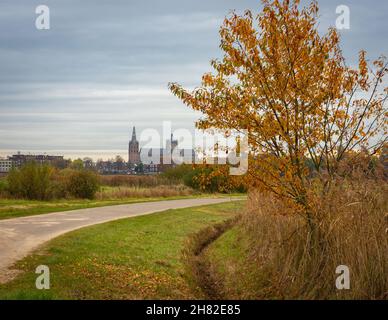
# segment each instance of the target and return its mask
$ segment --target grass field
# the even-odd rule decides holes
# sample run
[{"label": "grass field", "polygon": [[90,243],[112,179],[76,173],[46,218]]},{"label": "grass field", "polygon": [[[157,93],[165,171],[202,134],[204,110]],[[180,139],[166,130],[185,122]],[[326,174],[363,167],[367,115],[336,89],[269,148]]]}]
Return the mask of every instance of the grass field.
[{"label": "grass field", "polygon": [[[238,202],[166,211],[150,215],[116,221],[74,231],[51,241],[32,255],[17,263],[15,267],[23,272],[15,279],[6,285],[0,285],[0,299],[177,299],[202,298],[195,295],[196,290],[188,284],[182,259],[182,250],[187,239],[193,234],[204,228],[235,216],[244,204],[243,200]],[[35,280],[37,276],[34,272],[38,265],[48,265],[51,273],[51,289],[42,291],[35,288]]]}]

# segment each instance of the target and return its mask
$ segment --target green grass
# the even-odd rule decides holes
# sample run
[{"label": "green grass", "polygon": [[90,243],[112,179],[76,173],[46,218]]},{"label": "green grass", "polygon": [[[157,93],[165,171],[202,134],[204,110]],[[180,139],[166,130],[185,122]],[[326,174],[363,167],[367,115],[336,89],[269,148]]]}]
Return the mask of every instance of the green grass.
[{"label": "green grass", "polygon": [[[167,211],[150,215],[115,221],[78,230],[54,239],[30,256],[17,263],[15,267],[23,272],[14,280],[0,287],[0,299],[182,299],[197,298],[185,278],[185,269],[181,259],[185,241],[189,236],[210,225],[215,224],[230,218],[239,212],[244,204],[243,200],[236,202]],[[35,280],[37,276],[34,271],[38,265],[48,265],[51,273],[51,289],[40,291],[35,288]]]},{"label": "green grass", "polygon": [[185,199],[205,197],[214,197],[237,196],[237,194],[227,195],[195,194],[197,195],[182,196],[162,197],[140,198],[133,198],[110,200],[70,200],[62,199],[64,200],[42,201],[21,200],[15,199],[0,199],[0,220],[41,214],[65,211],[89,208],[133,203],[155,201],[168,200]]}]

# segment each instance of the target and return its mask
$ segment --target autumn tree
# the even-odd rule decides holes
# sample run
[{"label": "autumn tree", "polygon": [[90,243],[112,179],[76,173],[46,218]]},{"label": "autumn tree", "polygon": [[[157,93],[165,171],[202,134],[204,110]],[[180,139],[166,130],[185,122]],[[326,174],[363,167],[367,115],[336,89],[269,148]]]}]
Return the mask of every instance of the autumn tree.
[{"label": "autumn tree", "polygon": [[334,28],[329,29],[326,34],[320,35],[317,30],[318,6],[315,1],[307,7],[300,8],[299,1],[275,1],[263,0],[263,10],[257,16],[249,10],[242,15],[233,13],[225,19],[220,31],[221,42],[220,47],[224,53],[223,59],[210,62],[215,71],[203,75],[201,86],[191,91],[186,90],[176,83],[169,83],[170,90],[188,106],[203,113],[203,117],[196,125],[203,129],[212,128],[242,130],[248,131],[250,152],[249,174],[251,185],[261,187],[280,197],[289,199],[303,208],[303,215],[310,224],[314,222],[308,197],[309,180],[306,162],[311,163],[322,184],[323,192],[329,189],[335,177],[339,164],[347,153],[362,147],[372,154],[378,152],[387,137],[387,113],[386,104],[388,88],[383,88],[383,79],[387,71],[386,57],[382,56],[372,63],[367,60],[365,51],[360,51],[358,66],[352,67],[346,64],[340,48],[340,37]]}]

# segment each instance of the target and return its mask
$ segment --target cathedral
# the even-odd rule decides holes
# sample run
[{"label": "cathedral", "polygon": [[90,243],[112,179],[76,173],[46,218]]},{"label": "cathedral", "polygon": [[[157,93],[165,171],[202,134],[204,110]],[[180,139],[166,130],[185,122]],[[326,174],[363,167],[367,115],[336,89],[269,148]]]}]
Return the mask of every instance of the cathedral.
[{"label": "cathedral", "polygon": [[[142,165],[145,170],[152,172],[162,172],[169,168],[174,167],[176,164],[171,160],[173,150],[178,147],[178,140],[174,140],[172,133],[171,135],[171,139],[166,141],[166,148],[160,148],[159,152],[160,158],[160,162],[156,164]],[[128,164],[129,168],[133,168],[141,164],[140,153],[141,155],[141,150],[139,144],[139,142],[136,137],[136,131],[135,127],[133,127],[131,140],[129,141],[128,150]],[[181,149],[180,152],[181,156],[188,155],[189,159],[185,160],[191,160],[187,163],[194,163],[191,161],[195,161],[195,154],[194,150],[190,149]],[[148,149],[148,155],[151,156],[152,154],[152,149]]]},{"label": "cathedral", "polygon": [[136,138],[136,131],[135,127],[133,127],[132,136],[131,140],[129,141],[128,156],[128,164],[130,167],[136,165],[140,164],[140,152],[139,143]]}]

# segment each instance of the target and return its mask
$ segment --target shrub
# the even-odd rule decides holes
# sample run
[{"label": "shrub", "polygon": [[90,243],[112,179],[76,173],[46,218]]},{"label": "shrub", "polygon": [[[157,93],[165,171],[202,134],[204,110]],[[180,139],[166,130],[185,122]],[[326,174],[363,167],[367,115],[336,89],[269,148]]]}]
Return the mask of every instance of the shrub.
[{"label": "shrub", "polygon": [[12,169],[6,180],[7,190],[11,196],[33,200],[48,200],[60,198],[70,197],[93,199],[99,188],[99,178],[97,174],[91,171],[67,169],[59,171],[54,168],[47,165],[40,165],[34,162],[30,162],[18,169]]},{"label": "shrub", "polygon": [[99,176],[95,172],[86,170],[66,170],[65,179],[66,191],[72,196],[77,198],[92,199],[95,197],[97,191],[99,190],[100,184]]},{"label": "shrub", "polygon": [[8,191],[8,184],[6,179],[4,178],[0,178],[0,197],[5,197],[7,195]]},{"label": "shrub", "polygon": [[169,180],[182,181],[188,175],[192,174],[194,170],[192,165],[184,164],[171,168],[165,171],[162,175],[164,177]]},{"label": "shrub", "polygon": [[180,181],[186,185],[196,190],[213,193],[217,192],[221,193],[238,192],[246,192],[245,185],[241,176],[231,176],[229,173],[229,166],[225,165],[197,165],[193,166],[189,165],[181,165],[168,170],[162,175],[167,179],[179,182]]},{"label": "shrub", "polygon": [[25,165],[21,168],[12,170],[7,177],[8,190],[11,195],[18,197],[26,198],[32,200],[47,200],[52,198],[53,196],[51,193],[51,181],[53,176],[54,170],[53,168],[46,165],[39,165],[34,162],[30,162]]}]

